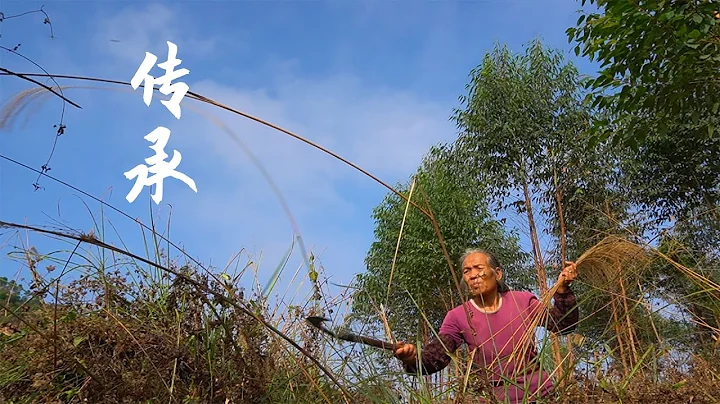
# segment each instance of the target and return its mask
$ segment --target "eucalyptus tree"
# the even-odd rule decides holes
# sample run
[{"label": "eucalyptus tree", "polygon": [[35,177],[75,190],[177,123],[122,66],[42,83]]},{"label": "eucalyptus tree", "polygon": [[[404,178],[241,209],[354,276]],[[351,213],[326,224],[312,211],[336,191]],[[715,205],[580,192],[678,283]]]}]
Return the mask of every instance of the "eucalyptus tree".
[{"label": "eucalyptus tree", "polygon": [[[389,193],[374,210],[375,238],[365,258],[367,271],[358,276],[358,290],[353,299],[353,315],[359,320],[369,321],[377,326],[378,314],[383,304],[394,337],[413,341],[418,333],[423,337],[431,336],[430,328],[438,330],[448,310],[458,305],[468,297],[464,289],[458,290],[435,227],[426,215],[393,193]],[[510,287],[527,288],[530,281],[527,271],[527,255],[521,252],[518,235],[506,231],[501,223],[493,218],[487,206],[485,187],[469,176],[470,172],[464,166],[454,167],[459,161],[450,157],[450,147],[435,147],[428,154],[414,176],[407,183],[398,185],[398,190],[420,206],[432,212],[457,279],[461,279],[458,260],[466,248],[481,247],[495,252],[506,268]],[[401,234],[399,249],[395,251]]]},{"label": "eucalyptus tree", "polygon": [[[610,137],[633,147],[641,146],[651,135],[666,133],[670,127],[680,122],[685,126],[685,136],[698,140],[718,137],[718,122],[712,118],[720,113],[720,7],[714,1],[686,1],[652,0],[633,2],[622,0],[582,0],[582,4],[598,6],[593,11],[583,10],[575,26],[567,30],[569,41],[576,41],[575,52],[601,64],[601,69],[587,85],[592,91],[588,96],[594,105],[615,113],[613,119],[604,118],[597,121],[598,138]],[[621,124],[623,131],[614,130],[613,124]]]},{"label": "eucalyptus tree", "polygon": [[[575,42],[575,52],[600,63],[602,67],[587,84],[589,91],[586,102],[604,111],[603,116],[593,120],[591,143],[608,139],[617,144],[628,146],[620,165],[627,197],[636,210],[649,218],[648,235],[659,240],[657,244],[668,256],[693,269],[701,276],[717,283],[720,251],[720,94],[720,8],[716,2],[651,0],[635,3],[619,0],[589,0],[588,4],[598,6],[594,11],[583,10],[575,26],[567,30],[569,40]],[[707,340],[702,328],[715,327],[720,323],[720,292],[714,288],[699,284],[667,263],[654,267],[644,281],[653,297],[674,303],[690,317],[685,336],[696,335],[692,331],[700,331],[700,338],[675,338],[675,345],[694,346]]]},{"label": "eucalyptus tree", "polygon": [[[621,171],[616,168],[624,157],[620,149],[605,141],[590,144],[587,140],[591,120],[599,113],[584,102],[585,96],[579,72],[559,51],[546,48],[539,40],[530,42],[523,54],[514,54],[505,46],[496,46],[471,73],[467,96],[460,97],[462,107],[456,110],[454,117],[460,131],[453,155],[468,167],[475,182],[485,184],[497,212],[513,212],[523,219],[524,230],[529,236],[539,291],[543,294],[549,288],[546,269],[553,262],[558,269],[568,257],[577,258],[588,248],[609,234],[627,234],[632,218]],[[577,285],[583,319],[578,330],[600,345],[608,340],[608,320],[613,318],[607,295],[596,289]],[[540,242],[541,230],[550,237],[550,259],[546,257]],[[553,350],[557,364],[561,361],[559,340],[552,335]],[[624,288],[623,301],[638,296],[639,290]],[[618,302],[611,307],[624,309],[623,318],[634,315]],[[623,329],[618,322],[613,321],[611,332]],[[632,345],[639,334],[630,332]]]},{"label": "eucalyptus tree", "polygon": [[587,4],[597,6],[594,11],[582,10],[575,27],[567,29],[568,39],[575,42],[575,52],[601,64],[601,68],[585,86],[591,91],[587,96],[588,103],[604,111],[603,115],[592,120],[593,142],[605,139],[628,146],[633,152],[622,164],[633,202],[654,220],[655,224],[690,218],[700,210],[716,211],[720,198],[720,9],[717,2],[652,0],[637,2],[618,0],[589,0]]},{"label": "eucalyptus tree", "polygon": [[467,96],[459,97],[463,106],[455,111],[454,119],[461,132],[455,146],[457,156],[470,166],[474,180],[487,186],[495,207],[499,211],[511,208],[525,217],[540,290],[544,292],[548,288],[545,268],[546,264],[540,244],[538,226],[538,215],[546,217],[550,229],[557,225],[558,261],[565,261],[567,254],[567,226],[563,203],[568,197],[567,190],[583,178],[582,172],[598,169],[590,164],[599,161],[593,156],[594,149],[584,146],[582,140],[591,117],[591,111],[583,105],[578,70],[570,63],[566,63],[559,52],[545,47],[537,39],[529,44],[524,54],[514,54],[505,46],[496,46],[471,73]]}]

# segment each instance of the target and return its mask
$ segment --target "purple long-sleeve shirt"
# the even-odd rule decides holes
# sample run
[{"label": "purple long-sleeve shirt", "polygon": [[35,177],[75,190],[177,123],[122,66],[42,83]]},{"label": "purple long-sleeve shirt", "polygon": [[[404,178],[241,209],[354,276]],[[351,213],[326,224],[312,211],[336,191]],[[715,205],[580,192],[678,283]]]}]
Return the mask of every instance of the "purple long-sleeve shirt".
[{"label": "purple long-sleeve shirt", "polygon": [[[533,365],[537,356],[535,345],[535,326],[540,325],[554,332],[566,333],[576,328],[579,317],[574,293],[569,289],[565,294],[555,293],[553,307],[547,310],[535,295],[529,292],[519,291],[510,291],[502,293],[499,307],[495,312],[484,312],[471,300],[453,309],[447,314],[439,331],[439,339],[434,339],[422,348],[422,374],[432,374],[445,368],[451,360],[446,352],[455,352],[463,343],[467,344],[469,353],[474,353],[474,362],[482,369],[488,369],[488,375],[496,397],[502,402],[522,402],[527,387],[529,400],[544,396],[552,390],[553,386],[548,373]],[[404,364],[407,373],[417,373],[417,363]],[[542,321],[544,314],[549,314],[546,321]],[[519,387],[508,381],[503,378],[514,381]],[[539,323],[533,319],[541,316]]]}]

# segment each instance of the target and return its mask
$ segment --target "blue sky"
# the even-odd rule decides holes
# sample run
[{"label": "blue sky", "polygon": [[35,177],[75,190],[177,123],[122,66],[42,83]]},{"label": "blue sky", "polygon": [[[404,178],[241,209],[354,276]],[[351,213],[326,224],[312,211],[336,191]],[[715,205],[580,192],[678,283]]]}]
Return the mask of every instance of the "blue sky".
[{"label": "blue sky", "polygon": [[[14,48],[52,73],[82,75],[129,81],[149,50],[165,62],[168,40],[178,45],[178,57],[191,73],[183,78],[192,90],[295,132],[342,155],[391,184],[407,180],[431,145],[453,139],[457,133],[449,118],[459,96],[464,94],[469,72],[499,40],[518,52],[526,42],[538,37],[551,46],[564,50],[585,74],[594,72],[591,63],[573,57],[564,30],[576,23],[579,1],[334,1],[196,1],[169,2],[57,1],[1,1],[0,10],[8,16],[44,6],[53,23],[54,40],[39,13],[0,22],[0,45]],[[229,113],[203,107],[187,97],[182,104],[182,118],[176,120],[156,97],[149,108],[143,103],[141,90],[61,80],[61,84],[89,87],[64,90],[83,110],[68,107],[65,119],[66,128],[50,164],[52,175],[100,198],[148,224],[151,207],[162,223],[166,222],[172,205],[170,238],[203,262],[222,267],[243,248],[259,262],[260,278],[267,279],[291,243],[293,231],[270,187],[240,148],[196,110],[209,111],[234,131],[260,159],[288,201],[306,245],[318,256],[332,282],[344,284],[364,269],[363,258],[373,239],[372,209],[381,201],[387,190],[356,171],[294,139]],[[101,206],[48,179],[41,179],[42,191],[33,192],[34,173],[0,159],[0,220],[48,226],[58,219],[72,228],[88,232],[94,225],[82,199],[97,216]],[[33,167],[42,167],[52,146],[55,124],[60,119],[61,103],[54,97],[42,97],[0,131],[0,153]],[[166,153],[178,150],[183,156],[178,169],[196,181],[198,194],[177,180],[167,178],[161,206],[151,205],[147,187],[131,205],[124,199],[134,183],[122,174],[153,154],[143,137],[161,124],[172,130]],[[144,255],[138,224],[111,212],[107,216],[119,233],[105,235],[114,243],[121,237],[132,250]],[[5,256],[20,239],[3,232],[0,239],[0,275],[14,277],[20,266]],[[3,103],[32,85],[14,77],[0,77],[0,97]],[[37,73],[38,69],[20,57],[1,51],[0,66],[16,71]],[[45,252],[58,248],[58,243],[39,236],[22,234],[22,240]],[[297,252],[290,261],[288,277],[302,261]]]}]

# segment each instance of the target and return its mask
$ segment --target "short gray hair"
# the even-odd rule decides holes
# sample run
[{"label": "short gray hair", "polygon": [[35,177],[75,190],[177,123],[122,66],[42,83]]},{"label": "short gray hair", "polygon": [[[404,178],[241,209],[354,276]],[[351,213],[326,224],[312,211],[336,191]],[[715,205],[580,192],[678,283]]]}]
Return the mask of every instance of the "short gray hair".
[{"label": "short gray hair", "polygon": [[[467,257],[473,254],[479,253],[484,254],[487,258],[487,262],[491,269],[494,274],[496,274],[496,268],[502,268],[496,256],[492,253],[486,250],[481,249],[477,248],[470,248],[465,251],[460,260],[461,267]],[[504,276],[498,283],[498,293],[502,293],[506,292],[510,290],[505,281]]]}]

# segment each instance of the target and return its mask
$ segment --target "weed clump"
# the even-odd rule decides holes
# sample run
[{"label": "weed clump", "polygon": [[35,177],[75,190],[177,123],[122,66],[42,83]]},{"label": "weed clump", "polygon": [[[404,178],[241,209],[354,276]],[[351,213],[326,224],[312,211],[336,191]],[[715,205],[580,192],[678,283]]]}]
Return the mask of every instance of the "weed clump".
[{"label": "weed clump", "polygon": [[[96,277],[87,277],[68,285],[57,304],[47,304],[23,314],[21,323],[14,322],[10,332],[0,335],[0,402],[80,402],[129,403],[146,402],[223,403],[227,402],[258,403],[267,402],[270,370],[274,367],[267,333],[251,316],[215,299],[209,291],[227,294],[227,288],[206,276],[195,274],[185,267],[184,272],[208,289],[202,292],[179,277],[164,288],[156,285],[133,289],[116,273],[111,282],[98,282]],[[252,306],[239,291],[235,295],[236,301]],[[134,296],[128,298],[118,291],[132,291]]]}]

